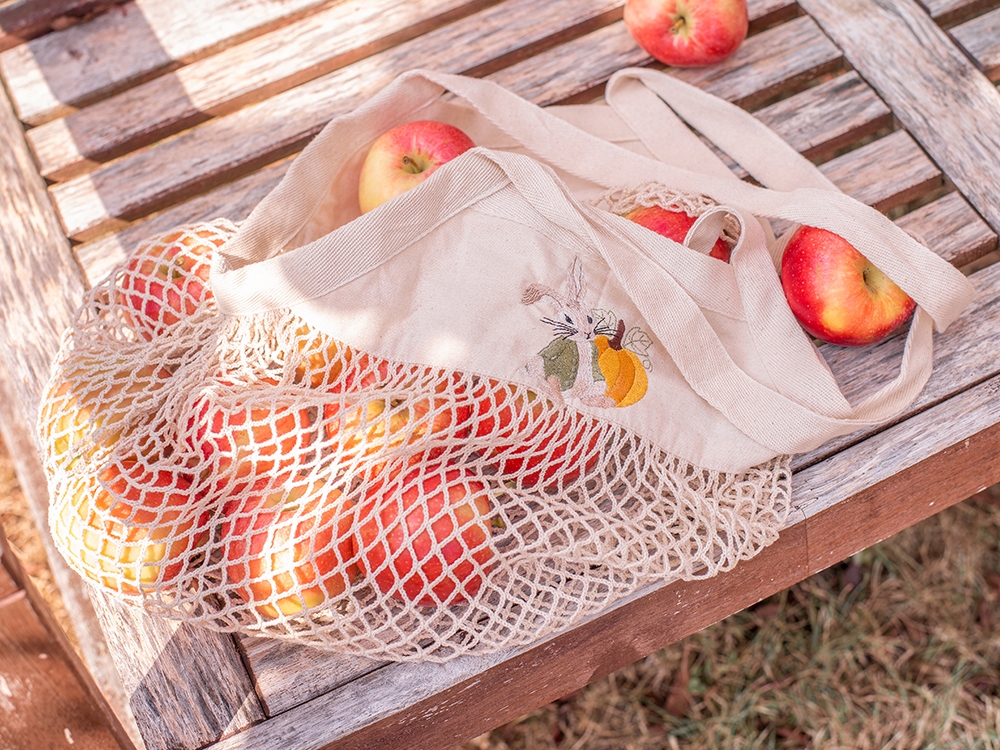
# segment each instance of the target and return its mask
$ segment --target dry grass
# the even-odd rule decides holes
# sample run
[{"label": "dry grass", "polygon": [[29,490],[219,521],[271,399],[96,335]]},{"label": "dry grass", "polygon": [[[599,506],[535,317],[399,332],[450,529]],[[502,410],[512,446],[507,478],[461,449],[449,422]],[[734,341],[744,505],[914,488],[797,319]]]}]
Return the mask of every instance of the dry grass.
[{"label": "dry grass", "polygon": [[[462,746],[461,750],[606,750],[790,748],[911,749],[1000,748],[1000,639],[995,634],[1000,621],[1000,487],[994,487],[832,568],[567,697]],[[0,518],[12,546],[66,628],[68,623],[7,454],[0,444]]]}]

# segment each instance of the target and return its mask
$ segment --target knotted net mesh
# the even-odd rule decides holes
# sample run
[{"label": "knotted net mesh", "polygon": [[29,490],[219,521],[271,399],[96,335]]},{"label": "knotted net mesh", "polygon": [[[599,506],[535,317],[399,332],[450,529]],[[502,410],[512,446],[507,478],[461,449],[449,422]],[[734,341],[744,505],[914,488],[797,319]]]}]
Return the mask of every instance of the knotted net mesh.
[{"label": "knotted net mesh", "polygon": [[569,626],[651,583],[711,576],[751,557],[775,540],[789,509],[790,473],[786,457],[738,474],[705,471],[608,421],[587,416],[521,385],[476,374],[383,360],[320,332],[287,311],[235,318],[218,313],[208,283],[209,259],[236,228],[226,220],[186,227],[143,244],[101,284],[91,290],[63,341],[38,420],[51,488],[50,524],[56,544],[71,566],[92,583],[155,614],[222,630],[291,639],[318,647],[380,659],[437,661],[528,643]]}]

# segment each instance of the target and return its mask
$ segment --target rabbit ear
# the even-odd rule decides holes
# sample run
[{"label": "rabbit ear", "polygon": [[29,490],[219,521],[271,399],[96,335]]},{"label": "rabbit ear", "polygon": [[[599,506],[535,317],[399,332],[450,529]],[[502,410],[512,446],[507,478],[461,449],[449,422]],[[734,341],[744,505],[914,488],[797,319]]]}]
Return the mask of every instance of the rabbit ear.
[{"label": "rabbit ear", "polygon": [[570,271],[568,295],[569,301],[577,305],[583,305],[584,297],[586,293],[586,282],[582,263],[577,256]]},{"label": "rabbit ear", "polygon": [[559,305],[565,305],[565,299],[549,286],[535,283],[533,283],[523,292],[521,300],[522,304],[528,305],[536,303],[544,297],[548,296]]}]

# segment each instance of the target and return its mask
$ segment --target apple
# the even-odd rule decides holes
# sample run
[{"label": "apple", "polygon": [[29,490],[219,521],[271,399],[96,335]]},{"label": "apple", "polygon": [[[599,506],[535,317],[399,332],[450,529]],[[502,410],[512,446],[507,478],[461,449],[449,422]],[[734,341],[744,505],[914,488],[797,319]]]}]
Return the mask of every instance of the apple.
[{"label": "apple", "polygon": [[468,470],[439,464],[407,471],[386,471],[387,479],[373,483],[362,503],[355,540],[361,568],[381,592],[420,606],[455,605],[476,596],[490,568],[495,552],[490,542],[493,529],[503,526],[493,513],[491,497],[484,483]]},{"label": "apple", "polygon": [[575,481],[585,469],[589,470],[596,466],[600,454],[598,448],[599,434],[588,419],[568,410],[560,410],[533,391],[485,378],[477,386],[473,394],[475,406],[470,428],[470,438],[478,440],[487,461],[496,468],[503,479],[526,489],[540,485],[546,488]]},{"label": "apple", "polygon": [[294,615],[333,600],[344,594],[359,571],[353,560],[355,555],[353,534],[354,518],[351,505],[339,490],[318,481],[301,483],[271,494],[230,500],[223,507],[220,531],[225,544],[226,576],[241,598],[253,605],[259,613],[269,618]]},{"label": "apple", "polygon": [[365,213],[423,182],[440,166],[475,146],[470,137],[457,127],[438,121],[421,120],[404,123],[382,134],[372,145],[362,166],[359,181],[359,201],[361,212]]},{"label": "apple", "polygon": [[298,353],[293,382],[307,384],[314,388],[334,385],[341,381],[345,366],[350,364],[353,354],[349,347],[342,346],[328,336],[304,323],[295,330],[295,346]]},{"label": "apple", "polygon": [[88,475],[74,479],[67,491],[66,499],[54,509],[51,520],[53,535],[71,564],[84,575],[109,589],[123,594],[138,595],[174,580],[184,570],[192,553],[208,541],[210,514],[206,511],[198,513],[193,506],[200,499],[192,490],[192,477],[177,468],[164,468],[134,457],[113,461],[96,476]]},{"label": "apple", "polygon": [[45,437],[49,455],[56,463],[70,469],[79,458],[91,459],[101,446],[112,448],[120,439],[128,417],[135,418],[172,376],[170,370],[158,365],[147,365],[130,369],[122,359],[106,359],[95,356],[80,358],[68,366],[43,397],[39,420]]},{"label": "apple", "polygon": [[192,401],[186,412],[180,432],[182,444],[209,464],[205,469],[215,473],[220,479],[216,486],[234,494],[249,488],[256,491],[282,484],[307,460],[312,438],[312,422],[308,409],[282,403],[272,381],[265,380],[252,385],[234,383],[221,376],[214,376]]},{"label": "apple", "polygon": [[[657,205],[647,207],[639,207],[625,214],[626,218],[669,239],[682,244],[688,232],[698,218],[678,210],[668,210]],[[731,247],[720,237],[715,243],[709,255],[725,262],[730,261]]]},{"label": "apple", "polygon": [[179,229],[143,244],[128,260],[116,278],[115,297],[130,328],[146,340],[165,334],[182,320],[195,314],[212,296],[208,286],[212,254],[231,236],[228,232],[209,224],[201,224],[185,229]]},{"label": "apple", "polygon": [[747,0],[628,0],[624,9],[624,23],[637,44],[652,57],[668,65],[678,67],[701,67],[718,63],[734,53],[746,37],[748,30],[748,15]]},{"label": "apple", "polygon": [[802,225],[793,234],[785,248],[781,265],[781,282],[790,308],[803,327],[810,335],[829,343],[848,346],[859,346],[877,342],[904,323],[914,311],[915,303],[910,297],[845,239],[828,230]]}]

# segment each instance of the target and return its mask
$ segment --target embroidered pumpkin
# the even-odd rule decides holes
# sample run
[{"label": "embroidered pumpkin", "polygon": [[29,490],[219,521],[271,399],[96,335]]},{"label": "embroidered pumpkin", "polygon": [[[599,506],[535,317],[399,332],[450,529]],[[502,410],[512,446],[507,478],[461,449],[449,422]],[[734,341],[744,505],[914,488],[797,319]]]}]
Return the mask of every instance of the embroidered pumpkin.
[{"label": "embroidered pumpkin", "polygon": [[648,384],[648,380],[645,369],[637,354],[623,347],[621,341],[624,326],[620,325],[618,333],[611,339],[604,335],[596,336],[594,342],[597,348],[598,357],[597,362],[607,385],[606,395],[616,402],[617,407],[628,406],[635,403],[645,395]]}]

